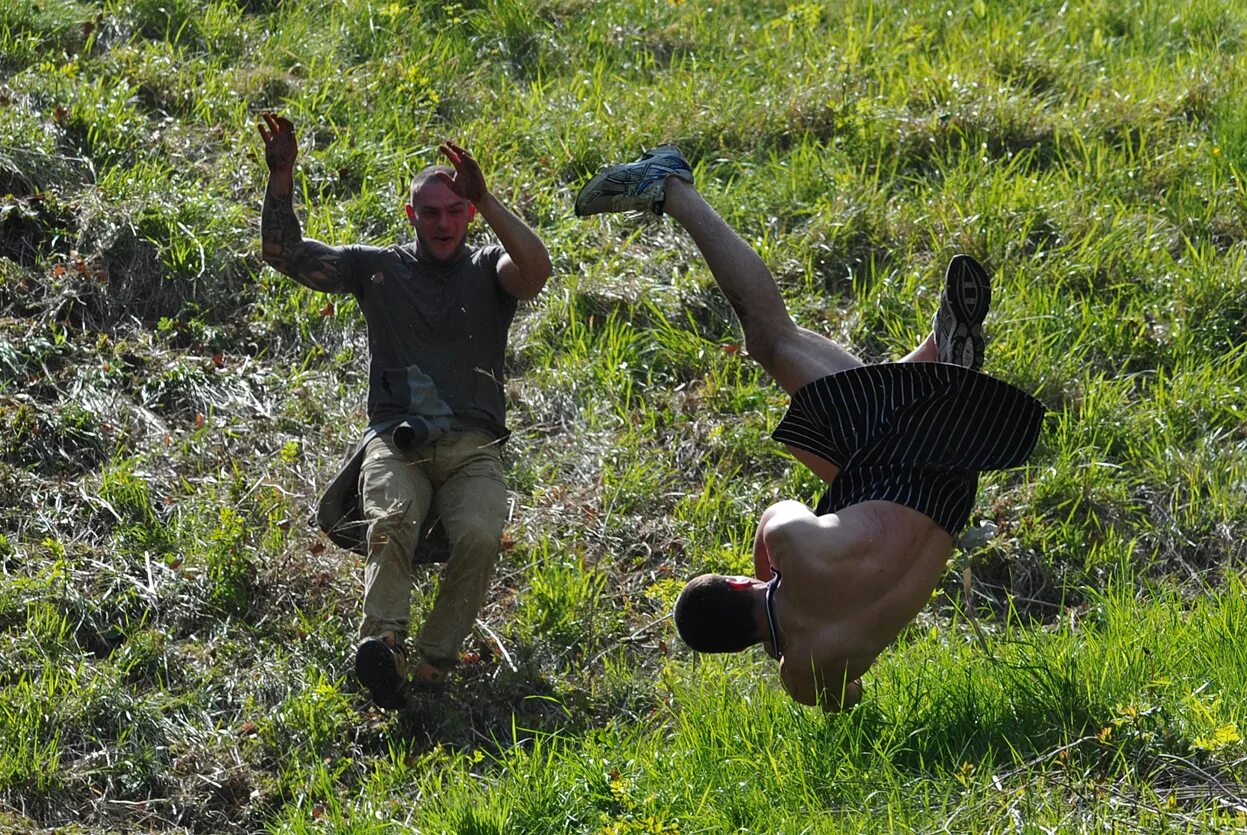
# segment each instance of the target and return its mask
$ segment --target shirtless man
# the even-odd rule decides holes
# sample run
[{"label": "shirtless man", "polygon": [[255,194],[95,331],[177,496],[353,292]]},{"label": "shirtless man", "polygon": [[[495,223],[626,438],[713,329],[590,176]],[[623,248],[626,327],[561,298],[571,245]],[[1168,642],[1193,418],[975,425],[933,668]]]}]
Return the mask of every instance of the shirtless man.
[{"label": "shirtless man", "polygon": [[951,553],[955,536],[970,518],[980,471],[1017,467],[1027,459],[1037,440],[1045,408],[1034,398],[979,371],[983,358],[982,324],[990,302],[990,277],[972,257],[958,254],[947,267],[944,295],[930,335],[900,362],[867,365],[834,342],[793,323],[772,275],[759,256],[725,223],[694,188],[692,169],[676,147],[666,144],[629,163],[603,169],[582,188],[575,205],[577,215],[636,210],[670,214],[692,238],[741,322],[748,351],[792,397],[791,407],[772,435],[829,486],[815,509],[792,499],[769,506],[759,518],[754,547],[755,578],[703,574],[686,583],[673,614],[681,637],[694,651],[737,652],[759,643],[780,663],[781,682],[794,700],[833,711],[850,707],[861,698],[860,678],[930,598]]}]

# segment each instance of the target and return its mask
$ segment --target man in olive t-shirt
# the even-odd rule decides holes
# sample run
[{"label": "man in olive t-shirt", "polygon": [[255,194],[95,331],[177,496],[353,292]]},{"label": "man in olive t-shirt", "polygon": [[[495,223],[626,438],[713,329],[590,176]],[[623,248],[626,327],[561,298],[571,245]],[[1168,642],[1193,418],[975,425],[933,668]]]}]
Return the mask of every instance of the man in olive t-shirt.
[{"label": "man in olive t-shirt", "polygon": [[[420,658],[411,677],[420,683],[437,684],[458,661],[459,650],[489,589],[505,519],[506,491],[499,451],[506,438],[503,368],[507,336],[519,300],[535,298],[552,272],[547,250],[535,233],[490,193],[478,163],[464,148],[447,141],[438,148],[453,167],[432,166],[415,175],[405,210],[417,236],[414,243],[386,248],[359,245],[337,247],[304,238],[292,205],[293,169],[298,147],[292,123],[283,117],[267,113],[260,128],[270,173],[261,222],[263,259],[278,271],[315,290],[355,295],[367,323],[369,346],[368,431],[355,459],[366,556],[364,614],[355,661],[357,675],[381,707],[403,707],[408,679],[405,645],[410,617],[411,563],[429,512],[439,515],[451,548],[437,598],[414,643]],[[477,249],[466,245],[467,227],[478,211],[501,244]]]}]

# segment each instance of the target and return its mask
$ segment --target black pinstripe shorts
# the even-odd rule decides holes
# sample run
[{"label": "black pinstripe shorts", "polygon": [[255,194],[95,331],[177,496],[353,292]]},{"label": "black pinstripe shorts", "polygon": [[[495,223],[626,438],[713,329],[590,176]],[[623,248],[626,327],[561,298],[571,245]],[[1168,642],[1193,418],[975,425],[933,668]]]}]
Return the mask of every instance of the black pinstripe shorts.
[{"label": "black pinstripe shorts", "polygon": [[980,472],[1015,467],[1026,461],[1037,441],[1046,409],[1037,399],[995,378],[951,364],[910,362],[863,366],[815,380],[794,393],[788,412],[772,434],[774,440],[809,452],[839,467],[840,473],[815,507],[818,514],[827,514],[864,501],[886,499],[924,513],[955,537],[966,524],[973,508]]}]

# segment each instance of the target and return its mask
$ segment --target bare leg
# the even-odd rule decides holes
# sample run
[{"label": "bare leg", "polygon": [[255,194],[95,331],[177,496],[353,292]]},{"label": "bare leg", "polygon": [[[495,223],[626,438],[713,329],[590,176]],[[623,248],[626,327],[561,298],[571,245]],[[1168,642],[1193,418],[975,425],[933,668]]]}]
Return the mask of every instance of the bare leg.
[{"label": "bare leg", "polygon": [[935,334],[931,332],[923,342],[908,354],[897,362],[934,362],[938,361],[938,354],[935,339]]},{"label": "bare leg", "polygon": [[729,227],[693,186],[671,176],[665,181],[665,210],[690,234],[741,323],[749,352],[786,391],[792,393],[816,379],[862,365],[861,361],[833,341],[797,325],[792,320],[773,277],[757,253]]},{"label": "bare leg", "polygon": [[[863,365],[859,359],[831,340],[796,325],[791,318],[773,277],[758,254],[726,224],[694,187],[671,176],[664,183],[666,196],[664,211],[671,216],[690,234],[741,323],[749,352],[777,381],[790,394],[817,379]],[[790,452],[827,483],[834,481],[840,469],[806,450],[789,447]],[[938,356],[933,332],[900,362],[932,362]]]}]

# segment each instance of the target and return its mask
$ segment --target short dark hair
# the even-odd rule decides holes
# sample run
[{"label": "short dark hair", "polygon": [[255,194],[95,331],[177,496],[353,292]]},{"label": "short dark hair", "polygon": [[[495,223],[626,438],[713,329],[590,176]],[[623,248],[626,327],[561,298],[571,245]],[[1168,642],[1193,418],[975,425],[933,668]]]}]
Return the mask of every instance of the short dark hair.
[{"label": "short dark hair", "polygon": [[414,206],[414,199],[415,195],[426,183],[435,178],[437,174],[442,173],[452,176],[455,174],[454,169],[446,165],[430,165],[418,172],[412,179],[409,190],[409,200]]},{"label": "short dark hair", "polygon": [[739,652],[757,643],[753,596],[731,588],[725,575],[704,574],[689,580],[677,599],[673,613],[675,624],[682,640],[693,650],[706,653]]}]

